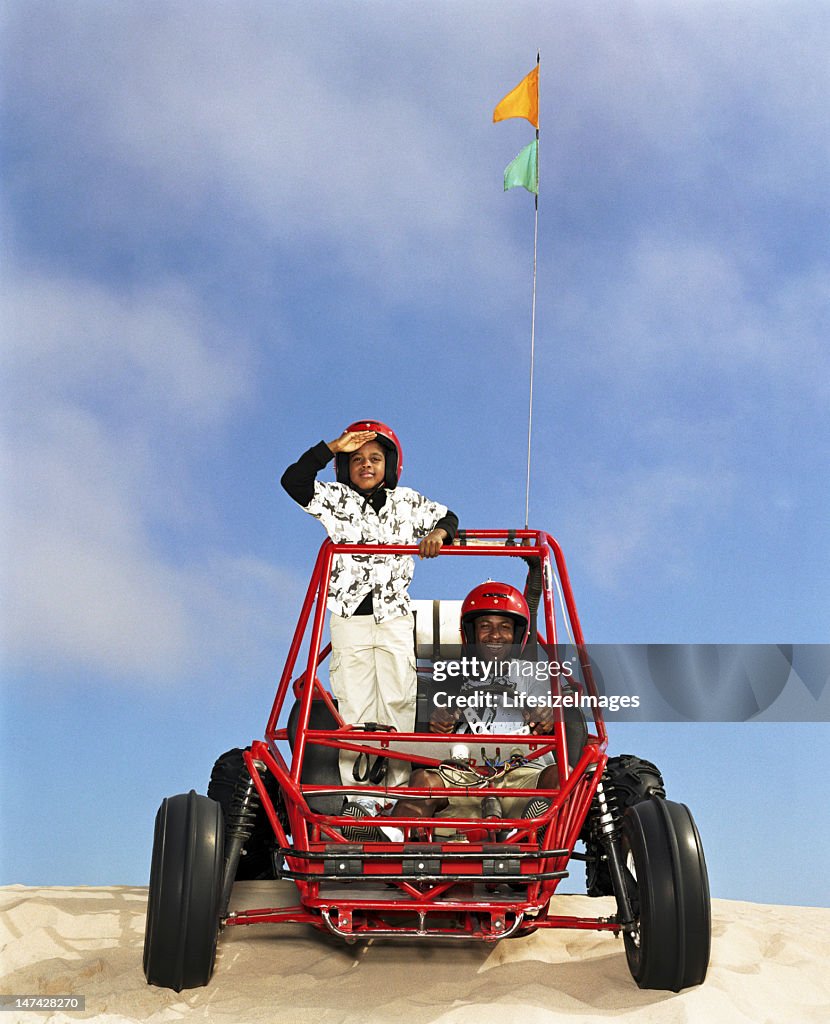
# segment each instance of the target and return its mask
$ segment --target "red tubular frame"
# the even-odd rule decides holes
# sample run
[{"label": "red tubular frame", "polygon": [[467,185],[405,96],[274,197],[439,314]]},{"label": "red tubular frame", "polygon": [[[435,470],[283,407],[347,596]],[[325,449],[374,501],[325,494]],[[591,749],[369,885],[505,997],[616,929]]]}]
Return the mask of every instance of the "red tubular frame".
[{"label": "red tubular frame", "polygon": [[[433,838],[436,845],[411,847],[389,841],[350,845],[339,832],[344,825],[354,825],[354,818],[317,813],[309,807],[308,798],[349,788],[304,784],[301,777],[308,744],[367,752],[424,764],[437,764],[440,758],[405,751],[407,743],[448,745],[447,735],[352,730],[340,717],[316,673],[331,647],[321,650],[331,561],[335,554],[417,555],[417,547],[409,545],[336,545],[327,539],[320,548],[262,740],[254,741],[244,757],[285,862],[283,873],[294,879],[300,900],[296,906],[264,908],[229,914],[225,924],[304,922],[352,941],[361,936],[396,934],[495,939],[532,927],[588,928],[620,931],[614,919],[549,915],[548,906],[568,863],[606,762],[607,735],[599,707],[593,710],[596,732],[589,735],[578,763],[570,770],[563,710],[559,706],[553,734],[543,736],[477,735],[475,743],[525,746],[530,758],[553,750],[560,772],[559,790],[544,791],[552,806],[535,819],[389,818],[383,822],[399,828],[456,829],[468,836],[465,844]],[[544,629],[539,640],[550,654],[558,641],[552,579],[552,555],[587,692],[597,694],[562,550],[550,534],[529,530],[467,530],[464,538],[476,543],[443,547],[441,557],[538,557],[542,560]],[[507,861],[519,875],[533,875],[525,895],[505,899],[483,891],[484,864],[491,864],[497,846],[496,860]],[[360,873],[343,877],[391,882],[393,887],[380,896],[362,895],[358,884],[342,888],[330,873],[333,863],[360,865]],[[288,740],[287,728],[279,724],[290,689],[300,703],[290,764],[279,750]],[[308,729],[314,698],[325,701],[338,727],[326,730]],[[285,829],[263,780],[265,770],[278,780],[289,828]],[[401,786],[392,791],[370,786],[359,788],[365,794],[427,796],[430,790]],[[413,857],[433,864],[433,874],[415,878],[407,874]],[[309,638],[305,670],[291,682],[306,634]],[[514,829],[508,840],[486,849],[496,838],[495,831]],[[543,792],[535,789],[510,789],[511,795],[533,797]],[[442,790],[442,796],[468,795],[464,786]],[[554,691],[561,684],[555,675],[550,681]]]}]

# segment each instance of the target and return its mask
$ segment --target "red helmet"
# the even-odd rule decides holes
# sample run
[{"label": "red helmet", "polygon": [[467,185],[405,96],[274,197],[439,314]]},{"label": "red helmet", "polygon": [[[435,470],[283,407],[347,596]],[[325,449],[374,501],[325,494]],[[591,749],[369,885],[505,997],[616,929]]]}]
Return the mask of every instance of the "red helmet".
[{"label": "red helmet", "polygon": [[526,600],[520,591],[511,585],[494,581],[488,581],[473,589],[464,600],[461,611],[461,625],[462,643],[467,644],[475,644],[474,620],[483,615],[503,615],[512,618],[516,626],[514,630],[514,643],[524,649],[529,633],[530,613]]},{"label": "red helmet", "polygon": [[[346,428],[345,432],[362,431],[374,431],[377,435],[377,440],[386,451],[385,478],[385,486],[389,489],[396,488],[403,466],[403,452],[399,441],[395,433],[387,425],[375,420],[355,421]],[[335,474],[337,482],[350,484],[349,463],[350,453],[340,452],[335,456]]]}]

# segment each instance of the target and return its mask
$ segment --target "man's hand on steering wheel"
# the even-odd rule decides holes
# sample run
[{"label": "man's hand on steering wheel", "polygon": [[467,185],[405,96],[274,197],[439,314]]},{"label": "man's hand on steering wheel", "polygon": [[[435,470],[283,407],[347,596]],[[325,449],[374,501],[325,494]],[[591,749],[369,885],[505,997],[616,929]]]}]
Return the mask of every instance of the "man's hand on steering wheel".
[{"label": "man's hand on steering wheel", "polygon": [[462,717],[458,710],[452,710],[448,708],[437,708],[432,711],[429,723],[429,728],[430,732],[445,734],[449,734],[455,731],[455,727]]},{"label": "man's hand on steering wheel", "polygon": [[549,734],[553,732],[556,719],[553,707],[542,706],[531,710],[523,710],[523,717],[529,727],[532,734]]}]

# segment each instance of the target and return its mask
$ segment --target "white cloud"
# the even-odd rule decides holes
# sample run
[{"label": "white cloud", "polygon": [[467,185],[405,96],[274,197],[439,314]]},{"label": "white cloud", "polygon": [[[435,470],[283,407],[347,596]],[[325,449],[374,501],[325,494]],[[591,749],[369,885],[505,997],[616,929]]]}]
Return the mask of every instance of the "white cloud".
[{"label": "white cloud", "polygon": [[582,553],[582,560],[596,583],[606,589],[618,589],[635,568],[639,579],[654,571],[660,579],[695,579],[696,545],[700,537],[711,529],[711,521],[725,515],[734,499],[735,480],[731,472],[713,470],[702,472],[687,467],[667,465],[644,469],[614,471],[606,467],[592,471],[588,466],[580,482],[580,494],[572,494],[569,506],[573,511],[565,517],[572,545]]},{"label": "white cloud", "polygon": [[5,510],[4,541],[7,550],[6,601],[3,619],[5,653],[11,663],[37,668],[40,672],[91,672],[115,681],[167,684],[193,679],[199,674],[212,679],[220,666],[259,666],[275,639],[284,637],[285,627],[278,614],[282,607],[295,605],[297,585],[290,575],[261,559],[212,551],[195,537],[197,553],[186,558],[164,550],[154,535],[158,514],[155,501],[143,502],[142,493],[160,486],[154,479],[165,467],[108,434],[94,418],[77,409],[64,408],[47,414],[38,438],[16,443],[8,454],[4,475],[11,485]]},{"label": "white cloud", "polygon": [[36,408],[49,397],[70,397],[81,402],[95,395],[96,401],[116,407],[120,415],[146,416],[145,423],[174,421],[194,427],[221,422],[250,386],[249,353],[239,338],[227,338],[203,311],[193,293],[180,283],[170,283],[138,290],[99,285],[84,278],[9,271],[4,274],[2,301],[7,365],[20,384],[37,383]]},{"label": "white cloud", "polygon": [[[562,316],[568,331],[589,341],[586,346],[577,346],[578,358],[591,362],[591,371],[624,383],[629,380],[650,381],[682,374],[688,379],[707,378],[714,392],[748,378],[766,382],[772,397],[781,388],[787,393],[799,384],[812,402],[826,398],[830,379],[830,355],[827,348],[827,295],[830,290],[830,267],[810,267],[781,276],[763,265],[764,256],[743,251],[740,246],[719,246],[668,233],[643,235],[618,255],[606,280],[592,267],[591,277],[598,282],[595,293],[587,294],[573,275],[551,309]],[[568,274],[578,274],[580,264],[576,260]]]},{"label": "white cloud", "polygon": [[[315,17],[262,9],[198,8],[183,5],[144,16],[139,8],[98,13],[95,19],[67,11],[43,24],[41,46],[50,54],[50,73],[30,66],[15,71],[22,105],[57,107],[57,117],[46,115],[38,150],[54,149],[71,182],[66,199],[81,226],[134,235],[139,215],[160,232],[211,220],[214,204],[235,214],[241,231],[252,232],[262,244],[279,246],[281,259],[310,250],[339,278],[381,283],[387,301],[411,301],[429,287],[432,297],[466,288],[471,267],[509,285],[524,278],[512,269],[524,253],[510,236],[507,222],[518,206],[501,195],[500,170],[514,154],[509,131],[492,166],[483,162],[458,123],[474,85],[470,66],[457,67],[455,52],[445,67],[420,44],[407,54],[397,22],[377,25],[336,6],[315,33]],[[42,154],[35,167],[24,159],[12,174],[14,190],[53,185]],[[488,116],[497,97],[486,93],[468,114],[476,119],[473,138],[497,145]],[[366,64],[392,46],[395,60],[375,59],[377,74],[366,74]],[[478,301],[488,301],[489,289],[482,289]],[[500,218],[489,214],[501,204]]]},{"label": "white cloud", "polygon": [[42,59],[9,64],[14,108],[40,127],[30,158],[15,162],[13,190],[52,190],[60,177],[73,217],[111,233],[139,231],[196,230],[219,208],[233,210],[239,231],[279,250],[280,261],[301,253],[324,263],[329,278],[379,283],[387,307],[457,294],[486,316],[524,285],[528,238],[516,238],[530,199],[500,194],[500,172],[526,139],[526,123],[489,124],[491,107],[530,62],[537,42],[543,48],[543,230],[557,254],[548,279],[558,285],[562,252],[594,232],[597,204],[610,223],[617,209],[631,212],[634,232],[655,217],[674,215],[680,189],[697,188],[698,205],[722,193],[801,203],[809,188],[821,187],[822,134],[814,129],[823,109],[828,19],[814,8],[805,34],[801,14],[786,20],[775,4],[750,10],[651,3],[593,8],[564,4],[552,23],[545,5],[518,3],[507,11],[481,4],[326,5],[319,9],[184,2],[152,11],[137,3],[97,10],[20,5],[9,34],[16,52],[38,53]]},{"label": "white cloud", "polygon": [[[294,581],[279,569],[251,556],[213,551],[205,540],[199,490],[180,451],[208,432],[217,438],[248,395],[251,384],[244,346],[213,323],[193,296],[179,286],[128,293],[64,277],[16,272],[7,274],[4,319],[9,417],[4,444],[3,542],[6,549],[6,592],[2,623],[8,661],[44,672],[93,672],[115,681],[170,682],[216,669],[217,663],[255,663],[275,637],[280,597],[295,593]],[[191,529],[189,555],[162,536]]]}]

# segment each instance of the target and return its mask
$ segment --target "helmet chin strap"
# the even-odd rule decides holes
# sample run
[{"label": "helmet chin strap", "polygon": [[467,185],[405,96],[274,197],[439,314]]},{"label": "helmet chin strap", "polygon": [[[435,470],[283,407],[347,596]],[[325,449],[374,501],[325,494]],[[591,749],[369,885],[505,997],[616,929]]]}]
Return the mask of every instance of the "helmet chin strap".
[{"label": "helmet chin strap", "polygon": [[369,489],[362,489],[353,484],[352,485],[362,496],[371,497],[375,493],[386,486],[385,481],[381,481],[380,483]]},{"label": "helmet chin strap", "polygon": [[364,509],[375,493],[386,487],[385,481],[381,481],[379,484],[372,488],[368,489],[361,489],[351,482],[350,484],[363,499],[364,501]]}]

